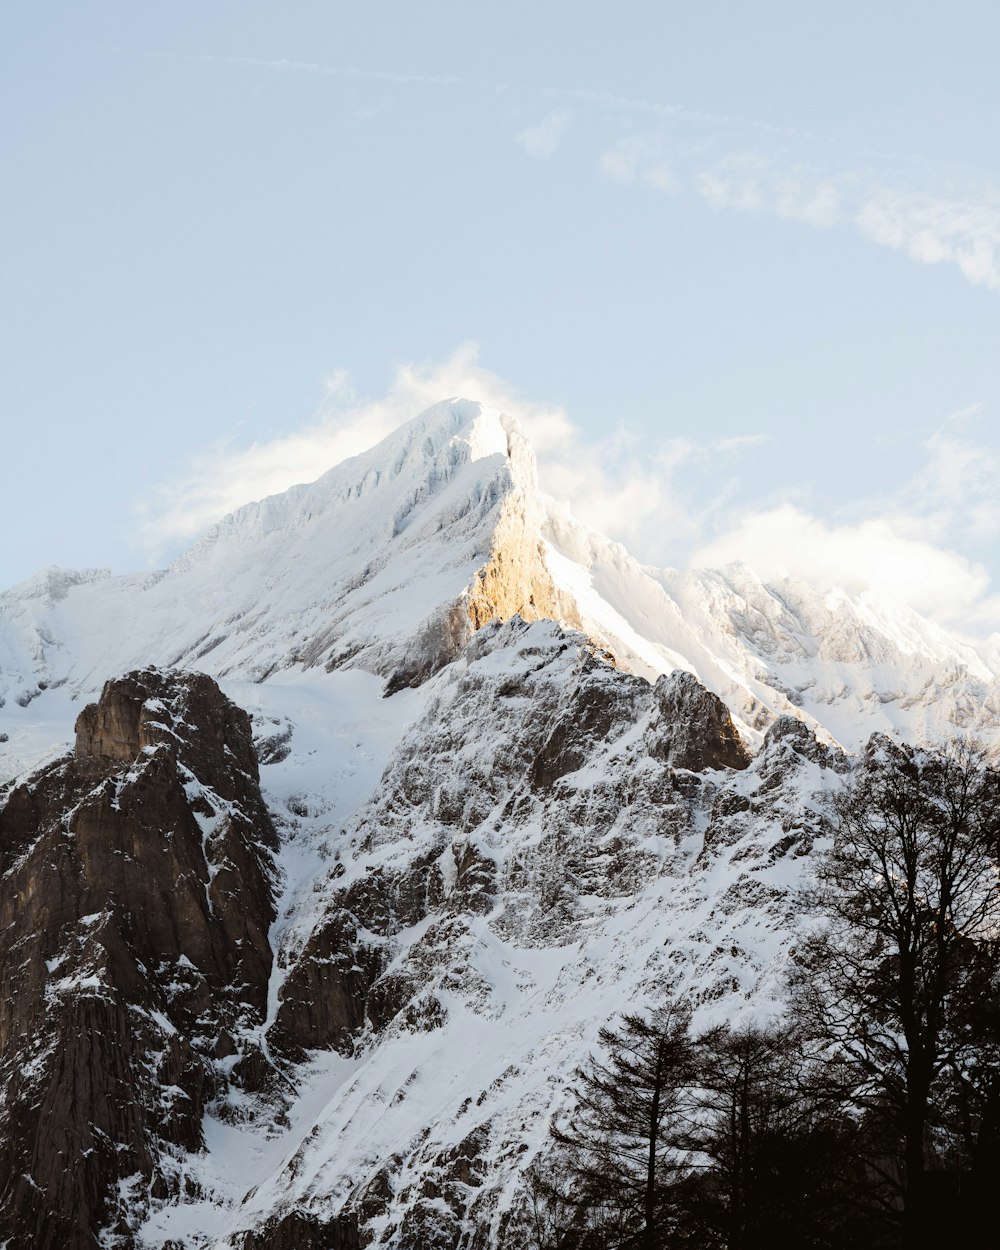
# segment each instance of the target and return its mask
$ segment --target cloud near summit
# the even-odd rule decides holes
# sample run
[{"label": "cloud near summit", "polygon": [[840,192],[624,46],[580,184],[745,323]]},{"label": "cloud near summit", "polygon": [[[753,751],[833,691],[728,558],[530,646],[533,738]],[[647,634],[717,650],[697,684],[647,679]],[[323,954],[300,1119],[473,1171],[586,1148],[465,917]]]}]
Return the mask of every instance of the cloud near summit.
[{"label": "cloud near summit", "polygon": [[327,397],[315,417],[300,429],[269,441],[240,447],[232,440],[214,443],[191,461],[183,475],[165,482],[139,505],[141,539],[150,558],[164,558],[240,505],[312,480],[334,465],[375,445],[393,430],[443,398],[464,396],[514,416],[525,430],[538,457],[542,489],[575,504],[581,517],[595,528],[606,529],[624,541],[640,539],[643,527],[670,517],[677,527],[690,524],[668,492],[671,467],[697,456],[697,448],[687,440],[678,439],[662,444],[652,456],[619,430],[598,443],[586,442],[561,407],[530,402],[479,363],[476,346],[466,345],[438,365],[406,365],[399,368],[385,397],[364,400],[353,394],[347,374],[336,374],[327,384]]},{"label": "cloud near summit", "polygon": [[568,507],[585,525],[622,543],[640,562],[662,566],[716,566],[741,559],[766,580],[790,574],[820,589],[842,588],[854,595],[871,589],[897,597],[944,625],[980,637],[1000,629],[1000,603],[984,567],[967,552],[977,540],[1000,533],[1000,461],[978,446],[965,426],[970,413],[959,413],[924,442],[925,464],[913,480],[901,482],[882,499],[854,502],[850,516],[834,515],[793,487],[755,498],[746,464],[767,440],[758,435],[706,441],[688,436],[642,439],[620,426],[598,440],[587,440],[561,407],[530,402],[480,363],[475,345],[465,345],[441,364],[400,366],[385,396],[366,400],[353,395],[347,374],[331,377],[322,409],[300,429],[268,441],[240,447],[232,440],[213,444],[192,460],[183,475],[165,482],[138,506],[141,542],[150,560],[170,558],[216,521],[243,504],[312,480],[334,465],[375,445],[393,430],[439,400],[462,395],[503,411],[519,421],[536,451],[541,489]]}]

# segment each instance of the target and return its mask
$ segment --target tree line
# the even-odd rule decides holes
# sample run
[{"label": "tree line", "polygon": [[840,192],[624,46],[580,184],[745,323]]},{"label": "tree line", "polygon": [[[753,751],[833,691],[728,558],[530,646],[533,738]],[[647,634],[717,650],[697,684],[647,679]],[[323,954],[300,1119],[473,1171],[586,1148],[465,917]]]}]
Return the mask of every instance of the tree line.
[{"label": "tree line", "polygon": [[553,1127],[551,1153],[531,1170],[522,1242],[536,1250],[660,1250],[671,1246],[713,1250],[841,1250],[911,1250],[990,1243],[992,1188],[1000,1176],[1000,776],[982,747],[962,744],[935,751],[899,746],[877,738],[831,808],[833,844],[817,863],[815,882],[801,899],[805,930],[794,951],[784,1017],[758,1025],[693,1031],[689,1004],[669,995],[646,1012],[628,1015],[600,1032],[600,1050],[576,1073],[574,1109]]}]

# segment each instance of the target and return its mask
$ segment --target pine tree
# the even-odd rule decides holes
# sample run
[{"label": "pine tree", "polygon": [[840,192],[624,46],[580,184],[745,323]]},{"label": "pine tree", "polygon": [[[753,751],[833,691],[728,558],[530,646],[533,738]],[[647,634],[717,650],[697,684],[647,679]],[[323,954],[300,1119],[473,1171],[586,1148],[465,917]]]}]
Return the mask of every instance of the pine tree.
[{"label": "pine tree", "polygon": [[559,1165],[568,1178],[579,1229],[591,1233],[580,1244],[618,1250],[655,1250],[670,1243],[677,1221],[676,1192],[688,1166],[676,1146],[681,1130],[685,1095],[690,1086],[693,1050],[689,1033],[690,1013],[672,1004],[647,1018],[627,1014],[618,1028],[603,1028],[599,1036],[603,1052],[577,1072],[576,1107],[568,1122],[552,1132],[561,1149]]}]

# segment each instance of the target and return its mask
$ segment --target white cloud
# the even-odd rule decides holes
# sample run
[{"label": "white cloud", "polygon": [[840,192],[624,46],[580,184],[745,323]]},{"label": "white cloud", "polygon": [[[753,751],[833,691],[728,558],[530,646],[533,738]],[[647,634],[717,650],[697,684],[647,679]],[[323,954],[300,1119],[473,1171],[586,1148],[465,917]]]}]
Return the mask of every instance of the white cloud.
[{"label": "white cloud", "polygon": [[713,209],[767,215],[821,229],[848,224],[868,240],[903,253],[922,264],[952,263],[969,283],[1000,291],[1000,194],[984,179],[980,187],[968,186],[963,196],[943,196],[931,189],[899,189],[887,184],[884,176],[847,167],[824,169],[809,161],[798,161],[781,152],[733,151],[720,158],[710,156],[711,145],[691,147],[665,164],[657,141],[647,135],[624,138],[600,157],[604,174],[621,183],[640,182],[674,193],[688,180]]},{"label": "white cloud", "polygon": [[698,548],[692,555],[692,564],[715,566],[742,559],[763,578],[792,575],[821,590],[841,588],[853,594],[873,589],[899,597],[921,612],[953,626],[967,628],[996,622],[1000,614],[1000,601],[990,594],[989,575],[981,565],[925,539],[908,536],[909,517],[875,516],[853,524],[833,523],[787,503],[768,509],[744,514],[725,532]]},{"label": "white cloud", "polygon": [[539,159],[544,159],[553,155],[558,148],[570,121],[571,113],[565,109],[558,109],[550,112],[535,126],[523,130],[515,138],[529,155]]},{"label": "white cloud", "polygon": [[[646,127],[661,127],[659,133],[625,136],[599,157],[604,175],[620,183],[641,182],[673,195],[690,182],[714,208],[772,215],[822,229],[848,224],[872,242],[899,251],[922,264],[953,264],[968,282],[1000,291],[1000,183],[990,174],[920,161],[849,152],[795,129],[594,90],[491,82],[449,75],[418,75],[285,59],[206,56],[201,59],[212,64],[398,85],[509,94],[561,103],[538,123],[515,136],[529,154],[544,160],[558,149],[570,120],[570,109],[607,116],[642,116]],[[735,140],[741,146],[718,159],[711,154],[722,144],[731,146]],[[665,143],[676,150],[663,155]]]},{"label": "white cloud", "polygon": [[641,136],[632,136],[621,139],[610,149],[603,153],[600,159],[600,166],[604,174],[614,181],[624,184],[635,180],[637,170],[641,163],[645,162],[656,149],[655,140]]},{"label": "white cloud", "polygon": [[759,153],[733,153],[701,170],[695,178],[695,185],[705,200],[716,209],[729,208],[747,212],[771,214],[790,221],[798,221],[823,229],[836,225],[841,219],[842,192],[831,178],[818,176],[803,165],[780,166]]},{"label": "white cloud", "polygon": [[856,225],[863,234],[878,243],[896,249],[925,264],[953,263],[970,283],[1000,291],[1000,203],[990,197],[979,202],[896,191],[878,187],[860,207],[856,216]]},{"label": "white cloud", "polygon": [[180,476],[165,483],[139,505],[141,541],[152,558],[160,558],[242,504],[315,479],[332,466],[376,444],[398,426],[438,400],[453,396],[471,397],[516,415],[527,427],[539,452],[550,451],[557,457],[573,444],[577,434],[562,409],[530,404],[516,396],[498,377],[479,365],[476,346],[469,344],[459,349],[450,359],[437,366],[407,365],[399,368],[387,395],[376,400],[360,399],[352,393],[348,376],[343,370],[327,380],[327,397],[318,414],[298,431],[246,447],[236,446],[233,439],[214,443],[194,459]]},{"label": "white cloud", "polygon": [[842,588],[852,594],[872,590],[898,596],[919,611],[955,630],[972,635],[996,631],[1000,622],[1000,596],[993,589],[987,569],[968,553],[1000,532],[1000,455],[975,441],[968,428],[983,412],[978,404],[954,414],[923,443],[927,461],[910,480],[899,484],[887,497],[854,507],[858,515],[847,521],[822,515],[806,501],[788,499],[761,507],[744,505],[723,515],[714,536],[704,536],[691,553],[690,564],[711,566],[742,559],[764,577],[790,574],[822,589]]},{"label": "white cloud", "polygon": [[[469,343],[440,365],[400,367],[385,397],[360,400],[351,392],[348,376],[343,371],[327,380],[328,395],[320,413],[299,431],[241,448],[231,440],[214,444],[191,462],[185,471],[145,498],[139,508],[140,539],[150,559],[161,560],[240,505],[315,479],[333,465],[374,445],[399,425],[441,399],[456,396],[470,397],[510,414],[522,424],[537,454],[541,488],[568,504],[585,524],[635,547],[635,554],[644,560],[667,562],[673,551],[694,541],[737,488],[736,480],[720,481],[720,458],[735,458],[762,440],[754,436],[701,444],[679,437],[644,446],[620,428],[599,441],[586,441],[561,407],[528,402],[479,363],[476,347]],[[713,490],[703,489],[707,476],[712,478]]]},{"label": "white cloud", "polygon": [[644,442],[619,427],[597,441],[585,439],[561,407],[528,402],[480,364],[475,346],[467,344],[442,364],[400,367],[385,397],[373,400],[354,397],[346,373],[337,373],[327,381],[328,397],[319,415],[297,432],[247,447],[218,443],[191,462],[186,472],[144,500],[140,514],[141,538],[151,555],[172,554],[209,525],[242,504],[316,478],[333,465],[372,446],[398,426],[440,399],[463,395],[503,411],[520,421],[537,453],[541,488],[566,504],[588,526],[624,543],[639,560],[649,563],[714,566],[742,559],[765,578],[789,573],[819,588],[841,587],[852,593],[873,589],[894,594],[944,624],[972,633],[997,629],[1000,605],[983,566],[962,552],[1000,531],[1000,457],[975,443],[968,428],[980,413],[974,408],[958,413],[924,442],[928,459],[920,471],[885,499],[872,501],[849,520],[833,518],[792,492],[757,506],[746,496],[745,458],[767,441],[758,435],[702,441],[682,436]]},{"label": "white cloud", "polygon": [[671,438],[652,445],[640,445],[634,437],[620,429],[598,441],[585,444],[571,426],[562,438],[539,453],[539,480],[545,491],[569,507],[584,524],[625,544],[638,559],[649,562],[669,563],[672,554],[692,543],[724,502],[729,488],[717,481],[715,493],[700,492],[697,488],[710,464],[718,477],[718,457],[737,453],[754,440],[739,444],[724,440],[702,445],[685,438]]},{"label": "white cloud", "polygon": [[928,455],[927,463],[902,492],[902,500],[912,513],[922,515],[938,534],[947,534],[955,543],[967,543],[993,538],[1000,532],[1000,457],[995,450],[976,441],[967,430],[983,414],[981,406],[977,405],[954,414],[923,443]]},{"label": "white cloud", "polygon": [[391,83],[405,86],[412,85],[421,86],[425,85],[453,87],[467,85],[468,80],[452,75],[401,74],[394,72],[368,69],[356,66],[340,66],[283,58],[256,58],[240,56],[219,56],[206,54],[200,58],[204,63],[238,67],[273,70],[290,74],[301,73],[317,76]]},{"label": "white cloud", "polygon": [[621,140],[600,156],[600,168],[602,173],[613,181],[623,184],[635,181],[638,176],[647,184],[664,193],[674,194],[682,189],[675,165],[663,157],[661,144],[656,138],[649,136],[630,136]]}]

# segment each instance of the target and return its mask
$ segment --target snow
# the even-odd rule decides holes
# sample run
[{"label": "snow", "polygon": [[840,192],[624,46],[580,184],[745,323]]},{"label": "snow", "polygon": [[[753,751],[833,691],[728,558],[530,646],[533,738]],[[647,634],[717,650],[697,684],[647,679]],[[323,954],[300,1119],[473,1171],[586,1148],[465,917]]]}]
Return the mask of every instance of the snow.
[{"label": "snow", "polygon": [[220,523],[168,569],[156,574],[112,576],[105,570],[78,572],[50,569],[0,595],[0,700],[0,781],[50,760],[70,743],[74,716],[108,677],[148,664],[197,668],[236,683],[285,683],[298,672],[351,666],[387,676],[447,633],[450,610],[468,593],[491,549],[503,509],[511,508],[538,533],[546,564],[566,602],[575,605],[586,630],[626,668],[650,678],[676,668],[687,669],[728,703],[744,736],[755,745],[775,715],[790,713],[854,750],[876,729],[915,740],[936,740],[965,729],[994,739],[1000,710],[1000,644],[963,642],[887,595],[816,591],[790,578],[765,585],[745,564],[683,573],[640,566],[620,545],[585,530],[564,507],[538,494],[532,451],[504,414],[458,398],[436,405],[370,451],[330,469],[315,482],[243,507]]},{"label": "snow", "polygon": [[[597,1040],[598,1029],[618,1011],[630,1010],[679,974],[679,990],[702,1002],[699,1023],[766,1012],[788,948],[788,925],[772,907],[747,907],[741,898],[725,903],[737,885],[784,892],[799,879],[802,865],[779,857],[771,863],[766,848],[785,831],[769,817],[705,860],[699,821],[681,845],[636,823],[637,848],[653,861],[636,893],[584,895],[568,940],[538,946],[500,924],[504,903],[485,915],[464,915],[447,907],[397,934],[387,973],[415,968],[423,946],[441,936],[444,943],[419,997],[437,1000],[441,1016],[435,1027],[416,1031],[397,1020],[379,1037],[369,1037],[351,1063],[332,1059],[336,1071],[329,1098],[317,1099],[314,1082],[329,1058],[315,1057],[289,1129],[263,1150],[250,1129],[213,1126],[209,1158],[198,1170],[234,1214],[211,1226],[216,1246],[231,1232],[259,1221],[290,1198],[304,1207],[334,1212],[394,1158],[393,1186],[403,1196],[438,1157],[488,1126],[483,1168],[506,1184],[503,1161],[515,1147],[522,1166],[543,1146],[551,1117],[565,1101],[572,1070]],[[525,631],[518,647],[496,647],[468,666],[455,665],[430,683],[431,691],[408,693],[424,714],[402,733],[382,782],[386,788],[421,743],[428,752],[428,725],[461,724],[467,714],[455,703],[456,683],[486,675],[497,681],[539,664],[547,639],[556,664],[568,674],[576,662],[549,627],[539,623]],[[337,880],[340,887],[373,868],[421,858],[439,835],[435,822],[415,818],[407,842],[369,838],[364,808],[351,812],[331,836],[345,871]],[[488,847],[503,869],[545,835],[537,821],[509,824]],[[484,721],[465,725],[458,749],[473,741],[487,760],[510,730]],[[199,1207],[197,1215],[162,1212],[145,1231],[150,1239],[196,1224],[209,1228]],[[226,1188],[221,1172],[246,1150],[265,1160],[264,1173],[239,1167],[240,1184]],[[795,794],[828,784],[821,768],[803,763]],[[731,779],[733,791],[755,797],[763,776],[752,770]],[[369,1225],[374,1236],[393,1237],[388,1216]],[[305,910],[318,920],[324,901],[306,893]],[[308,1133],[297,1117],[308,1101]],[[625,737],[635,750],[642,735],[632,730]],[[380,820],[378,797],[369,804],[374,822]],[[451,843],[438,856],[455,864]]]},{"label": "snow", "polygon": [[[258,1041],[265,1053],[287,972],[338,894],[370,875],[405,873],[417,862],[436,865],[442,901],[396,933],[359,935],[385,955],[387,973],[413,975],[423,1026],[395,1018],[379,1035],[365,1031],[352,1058],[318,1051],[296,1069],[286,1116],[238,1123],[214,1113],[205,1122],[206,1152],[175,1161],[201,1196],[155,1205],[142,1231],[143,1245],[215,1246],[291,1201],[334,1214],[387,1166],[401,1210],[445,1154],[474,1135],[486,1178],[480,1219],[494,1222],[515,1193],[516,1174],[543,1147],[551,1118],[565,1105],[571,1076],[609,1019],[672,984],[697,1005],[699,1024],[773,1011],[793,927],[789,898],[808,870],[808,857],[779,849],[815,816],[815,798],[840,784],[834,772],[769,742],[748,770],[717,783],[752,814],[728,823],[713,816],[710,798],[671,808],[672,828],[648,797],[660,774],[645,754],[640,720],[587,757],[548,806],[510,784],[478,785],[477,769],[503,773],[544,681],[550,681],[554,710],[580,671],[582,648],[544,621],[454,658],[424,685],[383,697],[386,677],[421,651],[473,588],[508,509],[533,526],[553,583],[594,641],[643,678],[683,668],[725,700],[747,742],[760,748],[767,726],[784,713],[854,750],[876,729],[927,742],[964,728],[1000,739],[1000,640],[972,646],[883,595],[819,592],[789,578],[766,584],[744,565],[686,572],[641,567],[620,545],[584,530],[564,508],[538,495],[530,449],[504,415],[466,400],[449,400],[309,485],[249,505],[226,518],[169,569],[151,576],[48,570],[0,596],[0,784],[68,750],[75,717],[109,677],[148,663],[205,670],[252,716],[256,737],[280,739],[281,750],[260,770],[263,791],[279,832],[277,916],[269,936],[276,957]],[[470,848],[498,882],[496,899],[481,912],[461,901],[460,859]],[[94,992],[98,977],[58,978],[59,960],[52,960],[49,993]],[[544,897],[549,878],[565,883],[570,853],[583,863],[572,899]],[[207,792],[216,817],[201,818],[206,847],[227,806]],[[377,1244],[391,1245],[393,1213],[369,1226]],[[608,863],[615,852],[629,862],[628,884],[615,885]],[[382,803],[395,787],[410,804],[404,821]],[[461,807],[457,824],[441,818],[450,802]],[[613,791],[622,776],[632,778],[628,795]],[[596,812],[618,804],[605,826]]]}]

